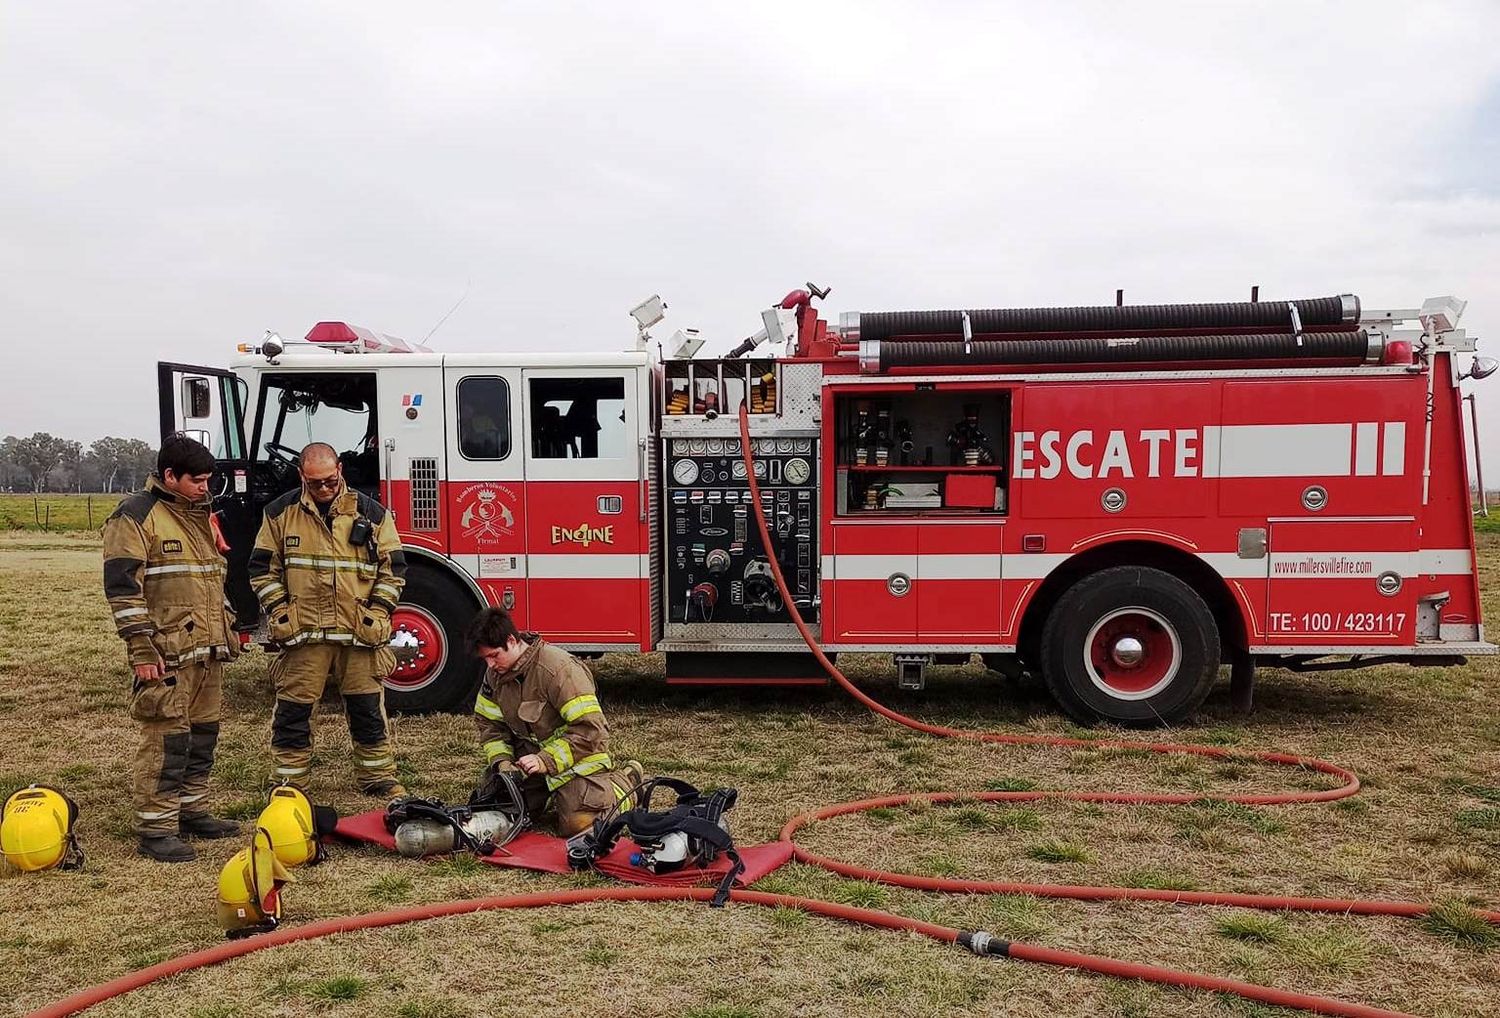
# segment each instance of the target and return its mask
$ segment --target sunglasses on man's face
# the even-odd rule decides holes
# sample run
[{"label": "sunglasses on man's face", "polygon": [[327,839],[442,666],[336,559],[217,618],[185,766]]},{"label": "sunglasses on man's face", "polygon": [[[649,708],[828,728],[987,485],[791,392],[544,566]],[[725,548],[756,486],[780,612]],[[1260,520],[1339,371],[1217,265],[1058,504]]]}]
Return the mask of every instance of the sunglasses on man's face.
[{"label": "sunglasses on man's face", "polygon": [[313,478],[303,477],[304,483],[310,488],[327,489],[329,490],[337,488],[340,482],[340,478],[336,475],[328,478]]}]

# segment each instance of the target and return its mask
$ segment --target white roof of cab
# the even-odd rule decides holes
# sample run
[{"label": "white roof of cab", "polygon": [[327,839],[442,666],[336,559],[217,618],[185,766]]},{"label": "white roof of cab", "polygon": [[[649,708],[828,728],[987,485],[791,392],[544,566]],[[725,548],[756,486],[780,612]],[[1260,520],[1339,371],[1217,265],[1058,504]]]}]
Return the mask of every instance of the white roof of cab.
[{"label": "white roof of cab", "polygon": [[543,353],[481,353],[457,352],[437,354],[370,353],[350,354],[303,352],[299,349],[297,353],[286,353],[278,357],[272,366],[263,355],[247,355],[234,358],[231,367],[266,369],[367,371],[381,368],[448,367],[591,368],[624,368],[644,366],[649,363],[650,355],[647,351],[590,351]]}]

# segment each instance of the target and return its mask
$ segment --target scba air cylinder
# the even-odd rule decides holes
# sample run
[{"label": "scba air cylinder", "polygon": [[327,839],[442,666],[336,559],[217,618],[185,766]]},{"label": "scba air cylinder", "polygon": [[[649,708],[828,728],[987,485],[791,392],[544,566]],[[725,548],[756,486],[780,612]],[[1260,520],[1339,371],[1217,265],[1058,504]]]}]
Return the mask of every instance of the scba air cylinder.
[{"label": "scba air cylinder", "polygon": [[[403,857],[414,858],[449,853],[467,846],[461,844],[454,826],[437,820],[424,818],[406,821],[398,827],[394,835],[396,849]],[[458,825],[480,847],[501,843],[510,832],[512,821],[502,812],[491,809],[473,813]]]}]

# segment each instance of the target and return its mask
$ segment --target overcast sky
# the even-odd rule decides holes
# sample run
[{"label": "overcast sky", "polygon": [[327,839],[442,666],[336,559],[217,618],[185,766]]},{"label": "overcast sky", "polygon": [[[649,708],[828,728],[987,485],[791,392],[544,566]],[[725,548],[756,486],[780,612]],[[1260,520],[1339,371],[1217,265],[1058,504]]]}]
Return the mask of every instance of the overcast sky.
[{"label": "overcast sky", "polygon": [[[468,288],[468,298],[432,340],[442,350],[620,349],[634,340],[627,309],[656,291],[670,303],[669,326],[699,326],[717,351],[758,328],[758,311],[808,279],[833,287],[827,311],[1109,303],[1120,286],[1131,303],[1245,299],[1253,282],[1267,299],[1357,292],[1368,306],[1410,306],[1448,292],[1470,300],[1464,324],[1500,357],[1500,11],[1495,3],[1200,4],[938,3],[362,3],[110,4],[0,0],[0,208],[0,316],[6,331],[0,434],[45,430],[86,441],[106,433],[155,438],[155,360],[221,363],[268,328],[299,337],[318,319],[340,319],[419,339]],[[1487,479],[1500,480],[1500,374],[1483,386]]]}]

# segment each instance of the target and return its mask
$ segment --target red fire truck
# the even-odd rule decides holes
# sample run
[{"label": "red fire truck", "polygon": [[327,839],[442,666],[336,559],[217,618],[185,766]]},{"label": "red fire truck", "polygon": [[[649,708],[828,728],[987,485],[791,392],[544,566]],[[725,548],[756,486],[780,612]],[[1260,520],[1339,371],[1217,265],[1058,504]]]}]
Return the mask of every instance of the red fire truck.
[{"label": "red fire truck", "polygon": [[[1436,665],[1494,652],[1481,627],[1460,382],[1496,369],[1486,357],[1457,363],[1475,344],[1457,325],[1464,302],[1442,297],[1410,309],[1369,311],[1351,296],[1292,301],[843,314],[834,325],[814,305],[827,293],[810,286],[762,313],[762,329],[723,358],[696,358],[696,334],[677,332],[668,357],[645,330],[662,316],[657,300],[638,307],[639,340],[623,353],[433,353],[345,323],[320,323],[297,345],[270,334],[227,369],[159,364],[162,429],[200,432],[221,461],[217,503],[231,543],[231,595],[243,629],[259,623],[245,565],[263,505],[296,484],[297,450],[316,439],[341,449],[346,479],[393,510],[410,562],[406,595],[394,621],[401,665],[387,682],[394,710],[466,710],[479,672],[459,636],[479,606],[503,605],[526,627],[579,654],[665,651],[667,683],[798,684],[823,681],[790,616],[794,606],[825,651],[891,654],[903,686],[921,688],[927,667],[982,657],[994,670],[1039,672],[1062,707],[1079,719],[1171,723],[1195,710],[1226,663],[1243,697],[1258,663],[1312,670],[1393,662]],[[754,470],[772,540],[762,543],[747,477]],[[740,407],[749,414],[750,450],[741,448]],[[793,603],[784,603],[772,569],[782,572]]]}]

